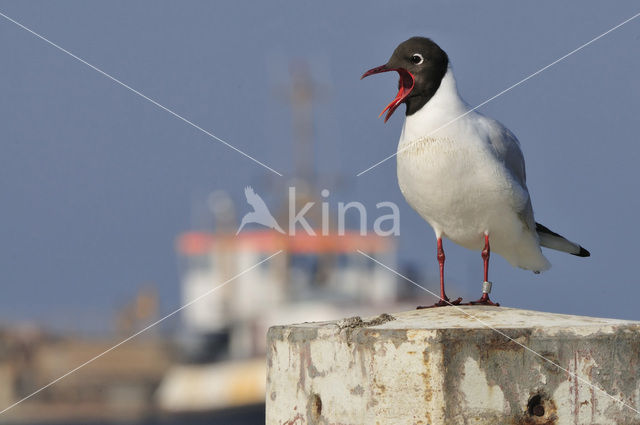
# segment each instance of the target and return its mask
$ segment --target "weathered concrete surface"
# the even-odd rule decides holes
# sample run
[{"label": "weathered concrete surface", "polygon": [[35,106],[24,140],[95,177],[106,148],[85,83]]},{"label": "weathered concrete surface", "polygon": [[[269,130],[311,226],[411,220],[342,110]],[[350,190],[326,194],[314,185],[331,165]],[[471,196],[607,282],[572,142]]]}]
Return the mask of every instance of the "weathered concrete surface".
[{"label": "weathered concrete surface", "polygon": [[[266,425],[271,425],[440,424],[640,424],[640,396],[640,322],[562,315],[506,308],[467,306],[419,310],[368,319],[352,318],[334,322],[310,323],[270,328],[268,336]],[[518,344],[522,344],[565,369],[559,368]],[[487,326],[498,330],[517,342],[512,341]],[[605,390],[611,397],[596,389]]]}]

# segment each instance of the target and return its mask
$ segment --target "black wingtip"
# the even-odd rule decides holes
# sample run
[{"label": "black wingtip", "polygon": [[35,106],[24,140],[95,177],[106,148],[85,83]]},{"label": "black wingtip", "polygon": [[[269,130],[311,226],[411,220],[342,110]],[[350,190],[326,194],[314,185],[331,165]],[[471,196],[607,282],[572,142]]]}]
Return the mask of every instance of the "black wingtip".
[{"label": "black wingtip", "polygon": [[590,256],[590,252],[581,246],[580,245],[580,249],[579,253],[573,254],[574,255],[581,257],[588,257]]}]

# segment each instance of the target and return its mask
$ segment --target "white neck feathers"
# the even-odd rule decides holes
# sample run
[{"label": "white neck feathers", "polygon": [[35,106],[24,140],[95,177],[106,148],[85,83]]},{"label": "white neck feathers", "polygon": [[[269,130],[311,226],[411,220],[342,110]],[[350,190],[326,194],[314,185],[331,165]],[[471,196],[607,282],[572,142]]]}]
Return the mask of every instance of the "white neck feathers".
[{"label": "white neck feathers", "polygon": [[449,67],[438,89],[431,99],[419,110],[406,118],[401,137],[401,141],[412,141],[427,136],[427,134],[435,130],[468,111],[468,107],[460,97],[458,93],[454,76],[451,67]]}]

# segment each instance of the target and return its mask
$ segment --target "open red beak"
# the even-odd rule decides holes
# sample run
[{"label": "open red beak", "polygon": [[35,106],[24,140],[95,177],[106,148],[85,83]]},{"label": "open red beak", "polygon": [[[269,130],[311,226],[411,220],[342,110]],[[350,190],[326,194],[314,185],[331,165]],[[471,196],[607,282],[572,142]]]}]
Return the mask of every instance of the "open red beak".
[{"label": "open red beak", "polygon": [[396,96],[383,110],[380,114],[381,117],[386,111],[387,113],[384,122],[386,122],[398,107],[399,105],[403,103],[412,90],[415,82],[412,74],[404,68],[390,68],[386,65],[383,65],[369,70],[362,75],[361,79],[371,75],[392,71],[396,71],[399,75],[398,92]]}]

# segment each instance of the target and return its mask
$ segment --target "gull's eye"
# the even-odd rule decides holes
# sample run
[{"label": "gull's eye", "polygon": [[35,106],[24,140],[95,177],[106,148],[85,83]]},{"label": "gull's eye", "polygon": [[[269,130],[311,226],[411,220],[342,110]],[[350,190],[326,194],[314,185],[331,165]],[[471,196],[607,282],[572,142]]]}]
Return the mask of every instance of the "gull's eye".
[{"label": "gull's eye", "polygon": [[423,56],[421,54],[417,53],[414,53],[410,59],[410,60],[412,63],[417,65],[421,64],[424,60]]}]

